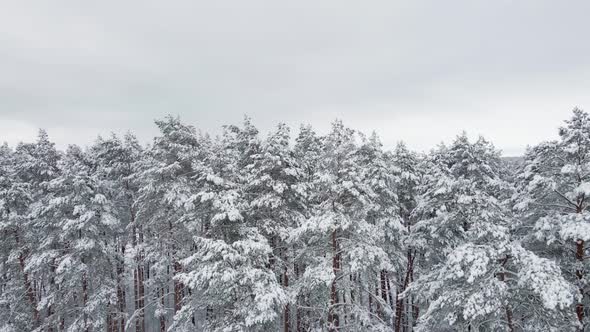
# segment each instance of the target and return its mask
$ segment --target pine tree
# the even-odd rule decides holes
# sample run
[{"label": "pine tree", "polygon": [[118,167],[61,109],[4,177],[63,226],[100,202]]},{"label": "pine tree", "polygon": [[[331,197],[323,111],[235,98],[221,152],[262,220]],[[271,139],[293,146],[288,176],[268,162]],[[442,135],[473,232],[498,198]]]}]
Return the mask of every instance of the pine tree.
[{"label": "pine tree", "polygon": [[589,303],[587,279],[588,205],[590,166],[590,116],[578,109],[560,130],[559,140],[542,143],[528,150],[524,164],[507,167],[492,144],[481,138],[472,143],[464,133],[448,146],[442,145],[427,155],[417,155],[402,144],[387,152],[376,134],[366,136],[335,121],[329,134],[319,137],[310,126],[302,126],[292,146],[289,128],[282,123],[263,140],[248,117],[241,126],[225,126],[221,135],[214,138],[171,116],[155,122],[160,132],[151,145],[143,147],[133,135],[101,137],[87,149],[71,145],[65,153],[57,150],[43,130],[35,142],[0,147],[0,331],[137,331],[406,331],[571,331],[585,328]]},{"label": "pine tree", "polygon": [[39,227],[45,236],[38,251],[39,256],[35,261],[42,261],[49,251],[50,263],[55,265],[55,285],[49,299],[44,299],[44,303],[55,304],[56,319],[48,321],[51,325],[56,324],[61,329],[89,331],[107,328],[108,310],[112,300],[116,295],[116,283],[113,275],[116,265],[113,258],[112,238],[121,231],[119,220],[115,217],[113,203],[107,198],[113,189],[97,174],[97,164],[92,155],[87,153],[77,146],[70,146],[62,161],[62,173],[50,182],[48,195],[40,201],[40,207],[36,215],[41,221]]},{"label": "pine tree", "polygon": [[[128,266],[129,253],[134,248],[128,248],[130,239],[129,230],[136,227],[136,209],[134,205],[137,199],[139,188],[138,174],[142,166],[143,150],[136,138],[128,132],[122,139],[114,135],[106,139],[100,138],[91,148],[90,153],[96,158],[97,166],[96,172],[103,182],[110,187],[108,199],[112,202],[114,209],[112,213],[119,222],[119,227],[112,241],[112,256],[116,263],[115,275],[117,286],[117,292],[116,301],[110,304],[107,331],[112,332],[118,331],[123,332],[127,324],[128,313],[127,294],[130,293],[127,286]],[[134,268],[132,274],[138,269]]]},{"label": "pine tree", "polygon": [[202,219],[204,232],[194,234],[193,239],[195,252],[181,262],[186,271],[179,275],[179,279],[191,289],[192,295],[190,304],[184,308],[184,315],[179,315],[173,327],[177,329],[188,330],[182,323],[186,313],[201,308],[205,309],[205,330],[218,331],[246,330],[251,331],[265,331],[276,325],[281,316],[281,310],[287,302],[286,293],[277,280],[270,265],[273,249],[261,230],[258,218],[249,212],[249,205],[244,185],[248,178],[248,170],[260,151],[260,144],[257,136],[258,132],[247,118],[243,127],[227,126],[219,145],[214,145],[206,163],[200,167],[197,176],[199,192],[194,197],[192,209],[206,211]]},{"label": "pine tree", "polygon": [[[359,146],[357,142],[358,137],[353,130],[344,127],[341,122],[334,122],[331,133],[323,139],[322,153],[312,187],[311,200],[313,204],[311,216],[294,232],[298,239],[306,239],[306,252],[310,258],[298,286],[308,292],[310,303],[328,316],[314,318],[311,323],[315,328],[323,327],[336,332],[343,327],[354,329],[385,329],[392,311],[387,302],[377,293],[382,272],[394,270],[394,266],[383,247],[387,239],[387,231],[383,232],[383,227],[388,229],[395,221],[384,206],[379,205],[381,199],[390,202],[393,198],[389,186],[393,184],[386,171],[387,167],[383,162],[378,142],[374,139]],[[374,309],[367,305],[371,300],[375,303]]]},{"label": "pine tree", "polygon": [[[160,329],[167,329],[172,323],[172,317],[180,314],[185,301],[186,290],[185,285],[178,277],[183,271],[180,260],[191,254],[192,230],[188,225],[187,212],[191,197],[196,193],[193,182],[195,171],[193,163],[199,152],[199,136],[193,126],[183,124],[178,118],[170,116],[156,122],[162,136],[155,137],[153,146],[146,152],[145,165],[140,166],[142,170],[139,176],[140,192],[134,207],[137,212],[132,235],[136,268],[134,272],[136,301],[135,306],[136,331],[144,331],[146,311],[148,307],[156,307],[155,316],[159,319]],[[167,295],[170,287],[172,295],[172,299]],[[193,325],[189,314],[188,324]],[[168,312],[166,307],[171,307],[172,311]],[[150,289],[149,285],[153,294],[149,294]]]},{"label": "pine tree", "polygon": [[16,153],[5,144],[0,149],[0,230],[2,234],[0,253],[1,257],[0,316],[1,322],[0,329],[8,331],[32,330],[38,322],[38,312],[36,308],[36,297],[33,291],[31,281],[28,274],[23,273],[27,248],[21,239],[27,207],[30,203],[29,187],[27,183],[19,181],[16,170],[18,164]]},{"label": "pine tree", "polygon": [[[444,175],[432,185],[427,185],[416,210],[423,218],[415,226],[422,241],[425,245],[422,249],[431,266],[427,272],[411,285],[410,291],[429,304],[420,319],[417,331],[446,330],[454,327],[464,330],[505,330],[514,331],[518,328],[526,331],[567,329],[568,321],[558,311],[571,303],[571,291],[554,262],[541,258],[526,250],[512,238],[510,229],[511,217],[505,203],[511,189],[503,179],[499,154],[490,143],[481,138],[472,145],[464,133],[447,149],[442,149],[434,155],[434,164],[438,169],[432,172],[435,176]],[[535,307],[534,316],[527,310]]]},{"label": "pine tree", "polygon": [[[36,213],[39,208],[37,202],[46,195],[49,182],[59,174],[58,166],[59,154],[45,131],[40,130],[37,141],[33,143],[20,143],[12,154],[4,148],[5,163],[5,187],[3,204],[4,216],[1,227],[6,241],[8,256],[4,262],[5,272],[10,274],[11,284],[5,294],[9,296],[16,295],[15,291],[25,294],[26,304],[19,299],[8,299],[13,315],[16,309],[29,313],[28,320],[15,325],[16,328],[33,329],[41,326],[44,313],[40,312],[40,298],[45,297],[40,286],[44,280],[36,280],[35,271],[37,261],[35,256],[38,244],[42,241],[44,234],[38,231]],[[8,325],[12,324],[12,319],[8,319]],[[19,281],[17,285],[11,283]],[[51,311],[46,314],[51,315]]]},{"label": "pine tree", "polygon": [[414,302],[411,294],[407,294],[405,298],[401,296],[412,282],[417,274],[419,267],[419,253],[418,249],[414,247],[411,241],[414,229],[415,219],[412,214],[417,204],[418,188],[422,180],[423,167],[423,163],[417,154],[409,150],[403,142],[397,145],[393,153],[393,172],[396,176],[396,192],[398,200],[398,215],[406,229],[404,241],[404,248],[406,252],[406,266],[399,269],[395,299],[395,318],[394,327],[395,331],[401,331],[403,328],[410,329],[414,326],[419,314],[419,308]]},{"label": "pine tree", "polygon": [[[270,244],[273,251],[269,264],[286,292],[290,289],[290,281],[295,281],[294,248],[292,243],[287,242],[292,232],[300,223],[304,216],[305,204],[304,200],[305,192],[300,183],[303,172],[289,145],[289,128],[281,123],[276,130],[261,145],[259,153],[252,156],[252,163],[246,166],[245,192],[247,203],[247,218],[257,226]],[[286,303],[283,313],[281,328],[284,332],[288,332],[295,326],[292,322],[291,311],[296,294],[291,294],[290,303]]]},{"label": "pine tree", "polygon": [[302,211],[303,219],[298,222],[294,230],[286,241],[293,246],[293,259],[295,279],[290,283],[290,292],[295,295],[296,306],[295,319],[295,328],[296,332],[306,331],[323,319],[323,313],[312,309],[317,306],[323,306],[326,298],[318,297],[309,281],[313,281],[302,278],[310,263],[316,259],[316,254],[314,250],[310,250],[309,243],[314,240],[315,235],[310,232],[298,232],[313,215],[313,208],[317,203],[315,192],[317,184],[316,177],[323,154],[323,138],[317,135],[311,126],[301,126],[293,151],[302,173],[297,184],[297,189],[301,196],[301,201],[304,207]]},{"label": "pine tree", "polygon": [[588,210],[588,198],[590,196],[590,118],[587,113],[574,108],[572,119],[566,121],[566,125],[559,129],[559,140],[542,143],[528,150],[525,159],[525,165],[520,177],[520,187],[516,208],[522,215],[523,221],[521,225],[529,248],[543,257],[549,258],[560,264],[561,271],[573,287],[579,290],[576,299],[575,312],[582,331],[587,324],[586,312],[589,301],[587,293],[588,285],[585,275],[588,268],[586,257],[587,248],[586,243],[590,238],[590,214]]}]

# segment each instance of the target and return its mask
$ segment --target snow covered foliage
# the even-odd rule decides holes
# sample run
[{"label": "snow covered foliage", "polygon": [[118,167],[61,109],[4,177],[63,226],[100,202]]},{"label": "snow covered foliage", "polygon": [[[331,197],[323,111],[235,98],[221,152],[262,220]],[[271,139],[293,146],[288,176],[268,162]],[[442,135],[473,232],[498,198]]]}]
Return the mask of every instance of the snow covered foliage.
[{"label": "snow covered foliage", "polygon": [[577,108],[559,131],[559,139],[530,148],[523,163],[505,163],[491,143],[482,138],[471,142],[465,133],[424,155],[413,152],[401,142],[389,152],[376,134],[366,135],[335,120],[328,132],[322,135],[303,125],[295,135],[284,123],[263,136],[247,117],[241,125],[227,125],[215,138],[171,115],[155,122],[160,132],[149,145],[142,145],[133,135],[100,137],[89,147],[72,146],[60,152],[42,130],[35,142],[0,147],[0,331],[105,331],[109,332],[196,331],[397,331],[580,331],[589,324],[587,243],[590,239],[588,200],[590,193],[590,116]]},{"label": "snow covered foliage", "polygon": [[186,317],[189,313],[200,312],[206,319],[201,328],[211,331],[266,331],[277,325],[282,307],[287,303],[287,296],[273,272],[273,258],[276,254],[272,244],[281,233],[282,223],[290,221],[282,212],[281,205],[286,204],[280,195],[290,188],[272,177],[289,176],[289,170],[284,172],[276,167],[281,167],[280,151],[289,140],[281,130],[262,147],[256,131],[247,118],[243,127],[232,126],[226,127],[223,137],[209,154],[211,165],[196,175],[199,184],[190,209],[206,213],[198,215],[199,221],[203,224],[202,231],[193,232],[193,253],[180,262],[184,269],[176,278],[189,289],[188,305],[177,314],[172,329],[193,331],[196,326],[187,323]]},{"label": "snow covered foliage", "polygon": [[[428,303],[418,325],[418,331],[430,331],[443,328],[465,330],[522,330],[533,331],[540,327],[544,330],[566,330],[572,326],[567,310],[573,299],[573,290],[563,278],[554,262],[540,258],[522,248],[510,231],[512,219],[507,199],[511,193],[511,188],[503,179],[503,169],[498,153],[491,144],[481,138],[471,144],[463,133],[448,147],[442,147],[434,154],[428,177],[433,179],[425,184],[415,212],[423,217],[415,226],[414,239],[421,247],[429,268],[410,288],[410,293]],[[530,306],[552,318],[545,321],[531,320],[527,317]]]},{"label": "snow covered foliage", "polygon": [[590,181],[590,118],[588,114],[578,109],[574,109],[572,118],[566,121],[564,126],[559,129],[559,139],[555,141],[545,142],[531,148],[526,153],[524,166],[518,177],[519,192],[514,197],[515,204],[514,209],[520,215],[518,227],[528,248],[541,256],[555,261],[559,266],[563,275],[572,287],[577,290],[574,303],[576,316],[581,329],[587,326],[590,300],[588,293],[588,281],[586,275],[589,267],[587,259],[587,243],[590,238],[590,214],[588,210],[590,195],[588,185]]},{"label": "snow covered foliage", "polygon": [[[400,244],[401,233],[403,229],[395,207],[397,200],[394,189],[395,181],[390,161],[386,158],[376,137],[365,138],[338,122],[334,122],[331,131],[323,140],[322,158],[316,161],[314,177],[309,178],[308,216],[294,231],[290,241],[306,243],[299,254],[308,257],[303,263],[301,279],[293,284],[299,292],[315,309],[305,323],[310,328],[326,327],[337,331],[342,326],[352,330],[386,330],[393,313],[385,280],[387,272],[395,272],[400,264],[395,260],[401,253],[392,249]],[[376,295],[373,291],[379,283],[381,288]]]}]

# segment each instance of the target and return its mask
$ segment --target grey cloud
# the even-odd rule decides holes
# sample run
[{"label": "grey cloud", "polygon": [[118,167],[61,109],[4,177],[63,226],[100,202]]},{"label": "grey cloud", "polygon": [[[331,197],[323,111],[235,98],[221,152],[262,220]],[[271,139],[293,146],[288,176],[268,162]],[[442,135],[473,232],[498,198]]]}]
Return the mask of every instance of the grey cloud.
[{"label": "grey cloud", "polygon": [[[48,2],[14,2],[3,6],[0,17],[0,121],[15,121],[27,126],[54,129],[62,147],[67,141],[86,143],[99,133],[131,129],[144,139],[156,133],[151,120],[171,112],[207,131],[216,131],[221,124],[238,121],[247,113],[265,131],[281,120],[293,125],[306,121],[324,131],[335,116],[365,131],[376,130],[388,146],[403,138],[414,148],[426,149],[466,128],[476,134],[486,134],[508,153],[520,153],[526,144],[550,137],[573,106],[589,107],[590,69],[587,15],[590,5],[583,1],[341,1],[166,1],[109,1],[85,2],[60,0]],[[3,132],[0,139],[19,140],[12,130]]]}]

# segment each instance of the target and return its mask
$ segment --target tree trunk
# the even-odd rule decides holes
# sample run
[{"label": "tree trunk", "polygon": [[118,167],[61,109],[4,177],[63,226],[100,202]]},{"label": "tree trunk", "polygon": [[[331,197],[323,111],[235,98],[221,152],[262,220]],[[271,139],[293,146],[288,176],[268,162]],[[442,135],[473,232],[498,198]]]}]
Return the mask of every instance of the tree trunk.
[{"label": "tree trunk", "polygon": [[137,278],[138,286],[137,284],[138,292],[138,297],[137,304],[138,306],[136,310],[139,310],[138,313],[139,332],[145,332],[145,314],[144,310],[145,306],[145,298],[144,273],[143,268],[140,264],[137,268]]},{"label": "tree trunk", "polygon": [[[139,272],[138,270],[139,284],[138,283],[139,294],[140,313],[139,317],[141,322],[141,332],[145,332],[145,271],[144,262],[143,249],[141,249],[139,253],[140,255],[139,257],[140,261],[138,266]],[[141,226],[138,228],[139,242],[143,246],[144,240],[143,228]]]},{"label": "tree trunk", "polygon": [[403,313],[404,311],[404,302],[402,298],[400,298],[399,294],[401,293],[401,289],[400,291],[399,287],[396,296],[396,302],[395,319],[395,323],[394,330],[397,332],[401,331]]},{"label": "tree trunk", "polygon": [[124,278],[124,272],[125,266],[124,262],[125,248],[124,242],[121,246],[121,254],[122,258],[117,267],[117,291],[118,315],[118,321],[119,325],[118,329],[122,332],[125,330],[126,300]]},{"label": "tree trunk", "polygon": [[[296,331],[298,332],[303,332],[302,311],[298,304],[297,308],[296,313]],[[298,303],[300,302],[300,297],[298,297]]]},{"label": "tree trunk", "polygon": [[332,231],[331,242],[333,258],[333,266],[334,280],[332,281],[330,295],[330,306],[329,310],[328,319],[329,331],[334,332],[339,331],[339,317],[336,312],[338,304],[337,280],[339,275],[340,269],[340,254],[337,241],[337,236],[336,231]]},{"label": "tree trunk", "polygon": [[[376,280],[375,289],[375,293],[374,295],[376,300],[379,298],[380,294],[380,284],[379,279]],[[382,308],[380,303],[378,302],[380,301],[376,301],[376,313],[380,316],[381,316]]]},{"label": "tree trunk", "polygon": [[[388,304],[389,304],[391,310],[395,313],[395,305],[391,287],[390,276],[389,278],[389,273],[386,273],[385,278],[386,276],[386,288],[388,300]],[[389,322],[395,324],[394,320]]]},{"label": "tree trunk", "polygon": [[388,302],[387,290],[386,281],[386,272],[385,270],[381,270],[380,273],[380,279],[381,293],[381,297],[386,305]]},{"label": "tree trunk", "polygon": [[368,300],[369,313],[373,313],[373,308],[372,297],[369,293]]},{"label": "tree trunk", "polygon": [[[32,310],[33,322],[35,327],[39,326],[40,322],[40,317],[39,312],[37,309],[37,302],[34,290],[29,278],[29,274],[25,270],[26,251],[24,248],[19,255],[18,259],[21,272],[23,276],[23,281],[26,293],[27,298]],[[21,247],[20,238],[18,234],[18,229],[14,233],[17,247]]]},{"label": "tree trunk", "polygon": [[114,332],[114,315],[113,310],[111,304],[107,304],[107,320],[106,324],[107,332]]},{"label": "tree trunk", "polygon": [[[284,310],[284,332],[289,332],[290,330],[290,307],[289,303],[287,303]],[[286,266],[283,275],[283,286],[284,286],[286,290],[289,286],[289,280],[287,267]]]},{"label": "tree trunk", "polygon": [[[410,323],[410,327],[413,329],[416,322],[420,316],[420,306],[415,304],[414,301],[411,296],[408,299],[410,305],[412,309],[412,319]],[[414,251],[414,255],[412,259],[412,272],[410,275],[410,283],[414,282],[414,267],[416,264],[416,254]]]},{"label": "tree trunk", "polygon": [[[160,332],[166,332],[166,318],[165,313],[161,316],[160,317]],[[163,288],[161,288],[161,295],[160,299],[163,310],[165,307],[165,295],[166,297],[165,289]]]},{"label": "tree trunk", "polygon": [[[138,246],[143,238],[141,231],[138,227],[134,226],[132,230],[132,244],[134,248],[136,248],[135,258],[136,264],[136,268],[134,268],[134,297],[135,311],[137,314],[135,321],[136,332],[144,332],[145,330],[143,307],[143,283],[142,260],[142,256]],[[138,244],[138,234],[140,240]]]},{"label": "tree trunk", "polygon": [[[55,257],[51,262],[50,267],[49,288],[49,292],[54,292],[56,288],[55,281]],[[50,304],[47,309],[47,317],[49,326],[48,327],[48,332],[54,332],[53,314],[54,314],[53,310],[53,306],[54,305]]]},{"label": "tree trunk", "polygon": [[407,257],[407,264],[406,273],[402,284],[402,288],[398,290],[396,297],[396,312],[395,331],[401,331],[403,319],[404,305],[404,299],[400,298],[399,294],[403,293],[408,287],[409,283],[413,276],[414,255],[412,255],[411,250],[408,250]]},{"label": "tree trunk", "polygon": [[[133,270],[134,282],[134,307],[135,311],[139,310],[139,303],[138,282],[138,270],[137,268]],[[141,330],[140,322],[136,317],[135,320],[136,332],[140,332]]]},{"label": "tree trunk", "polygon": [[[583,302],[584,296],[584,290],[581,286],[580,290],[581,298],[580,302],[576,306],[576,314],[579,321],[582,326],[580,331],[584,331],[584,306]],[[578,260],[579,264],[583,264],[584,256],[584,241],[579,238],[576,242],[576,259]],[[580,282],[581,283],[584,276],[583,269],[581,268],[576,271],[576,275]]]},{"label": "tree trunk", "polygon": [[[296,302],[296,332],[303,332],[304,328],[303,322],[302,319],[302,311],[301,306],[303,301],[303,297],[301,295],[297,295]],[[301,269],[299,264],[295,262],[294,266],[294,270],[296,278],[299,278],[301,274]]]},{"label": "tree trunk", "polygon": [[[179,311],[181,309],[182,303],[182,296],[183,284],[178,281],[173,277],[174,279],[174,309],[175,313]],[[175,276],[182,271],[182,267],[180,263],[175,261],[173,265],[174,276]]]},{"label": "tree trunk", "polygon": [[[85,310],[87,304],[88,298],[88,283],[87,274],[85,271],[82,276],[82,291],[83,309]],[[89,331],[88,318],[86,313],[84,313],[84,323],[85,331],[87,332]]]},{"label": "tree trunk", "polygon": [[[505,308],[506,318],[509,332],[514,332],[513,316],[512,311],[512,310],[509,304]],[[502,269],[502,272],[498,273],[499,280],[503,282],[505,282],[506,277],[506,273]],[[510,258],[511,257],[507,256],[504,258],[500,260],[502,268],[503,269],[504,269],[506,264]]]},{"label": "tree trunk", "polygon": [[[585,244],[583,239],[578,239],[576,242],[576,259],[580,267],[576,271],[576,277],[578,278],[580,286],[579,293],[580,291],[580,302],[576,306],[576,313],[579,323],[581,324],[580,331],[585,331],[584,320],[584,304],[585,292],[582,281],[584,277],[584,273],[583,268],[585,252]],[[584,206],[585,196],[582,196],[582,199],[578,198],[576,206],[576,213],[581,214],[584,210]],[[578,183],[582,182],[578,176]]]},{"label": "tree trunk", "polygon": [[138,284],[139,306],[139,318],[141,326],[141,332],[145,332],[145,294],[144,273],[144,269],[142,265],[141,264],[138,268]]},{"label": "tree trunk", "polygon": [[512,332],[516,331],[515,330],[514,327],[512,310],[510,306],[508,304],[505,309],[506,313],[507,322],[509,331]]}]

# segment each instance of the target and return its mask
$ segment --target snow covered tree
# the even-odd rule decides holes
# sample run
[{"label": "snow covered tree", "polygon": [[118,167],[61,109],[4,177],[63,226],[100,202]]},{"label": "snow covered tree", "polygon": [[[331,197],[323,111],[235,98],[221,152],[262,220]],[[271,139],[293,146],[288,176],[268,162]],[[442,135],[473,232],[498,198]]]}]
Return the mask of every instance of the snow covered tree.
[{"label": "snow covered tree", "polygon": [[[191,254],[192,231],[187,224],[187,209],[190,197],[196,193],[193,177],[195,176],[194,162],[200,151],[199,135],[194,127],[183,123],[177,118],[170,116],[156,122],[162,136],[155,137],[153,145],[147,152],[139,176],[140,191],[134,206],[137,212],[136,220],[132,227],[132,239],[137,267],[134,272],[136,301],[135,314],[136,330],[144,331],[146,310],[151,307],[161,329],[167,330],[172,324],[172,317],[180,312],[184,304],[186,292],[185,286],[177,277],[183,270],[180,260]],[[146,293],[146,285],[151,290],[153,294]],[[192,318],[189,314],[188,323],[192,325]],[[167,294],[172,293],[172,298]],[[167,308],[172,308],[170,312]]]},{"label": "snow covered tree", "polygon": [[[40,130],[37,141],[33,143],[20,143],[12,154],[5,146],[2,151],[4,162],[2,173],[4,180],[2,196],[2,217],[0,229],[3,233],[5,249],[8,255],[3,263],[5,277],[10,279],[9,285],[5,286],[4,299],[9,307],[10,317],[5,321],[8,328],[32,330],[41,326],[44,313],[40,312],[40,297],[45,296],[41,288],[42,284],[36,277],[29,264],[36,251],[37,246],[43,235],[35,226],[38,221],[33,214],[37,208],[36,203],[46,194],[48,183],[60,173],[57,164],[60,156],[45,131]],[[16,295],[15,291],[26,296],[11,297]],[[24,304],[21,299],[26,299]]]},{"label": "snow covered tree", "polygon": [[[571,327],[567,318],[560,309],[567,307],[572,299],[571,289],[565,281],[555,263],[537,256],[521,247],[518,241],[513,241],[510,230],[511,218],[505,202],[511,192],[509,186],[503,179],[501,162],[498,151],[489,143],[481,138],[472,144],[464,133],[448,148],[443,148],[433,154],[432,182],[427,182],[415,212],[423,218],[415,225],[418,244],[422,242],[425,258],[432,267],[411,285],[410,291],[428,305],[419,320],[417,331],[443,331],[455,328],[462,330],[523,330],[527,331],[546,330],[563,330]],[[534,313],[529,308],[535,308]]]},{"label": "snow covered tree", "polygon": [[214,138],[171,116],[155,121],[160,132],[151,145],[143,147],[133,135],[100,137],[89,148],[70,146],[65,153],[57,150],[43,130],[35,142],[0,146],[0,331],[104,331],[110,332],[227,331],[507,331],[570,331],[587,329],[589,307],[587,262],[589,234],[590,116],[578,109],[559,131],[560,139],[529,148],[524,163],[513,163],[509,170],[492,144],[481,137],[473,143],[463,133],[449,146],[442,145],[427,155],[418,155],[400,143],[393,151],[386,151],[376,134],[366,136],[335,121],[329,134],[318,136],[310,126],[302,126],[293,146],[289,128],[281,123],[262,140],[248,117],[241,126],[224,126],[222,134]]},{"label": "snow covered tree", "polygon": [[30,203],[29,184],[19,181],[16,171],[17,161],[14,151],[5,144],[0,147],[0,230],[2,234],[2,240],[0,244],[1,273],[0,278],[0,330],[7,331],[32,330],[39,324],[39,314],[37,308],[37,299],[28,273],[24,272],[26,255],[29,247],[21,241],[27,208]]},{"label": "snow covered tree", "polygon": [[[295,331],[309,331],[312,325],[320,320],[323,313],[319,314],[314,309],[318,302],[322,307],[325,303],[325,298],[318,297],[308,283],[301,279],[308,265],[315,257],[315,252],[307,247],[314,235],[307,233],[301,234],[293,232],[286,241],[293,247],[293,264],[295,279],[290,281],[290,295],[295,297]],[[323,153],[323,137],[318,136],[310,125],[301,127],[292,151],[301,171],[297,187],[304,210],[301,211],[303,219],[298,221],[295,231],[313,216],[313,207],[316,203],[316,199],[313,194],[316,186],[316,176]]]},{"label": "snow covered tree", "polygon": [[[200,165],[197,177],[199,191],[192,199],[193,210],[198,211],[203,225],[203,233],[193,233],[194,253],[181,261],[186,270],[177,277],[191,289],[192,295],[189,303],[178,316],[173,327],[180,330],[191,330],[182,322],[188,311],[205,310],[204,329],[210,331],[266,331],[276,326],[281,316],[281,310],[288,301],[286,293],[279,283],[271,267],[272,247],[261,228],[265,221],[249,211],[251,207],[244,184],[248,179],[249,168],[259,158],[260,144],[256,129],[247,118],[243,127],[227,126],[220,141],[211,148],[207,162]],[[255,181],[252,185],[261,184]]]},{"label": "snow covered tree", "polygon": [[393,172],[396,176],[396,192],[398,200],[398,215],[406,230],[404,239],[405,259],[406,263],[405,267],[399,269],[399,273],[397,273],[397,282],[395,310],[395,320],[394,327],[395,331],[401,331],[403,328],[410,329],[414,326],[419,314],[419,307],[415,305],[411,294],[406,295],[404,299],[401,295],[408,287],[415,277],[419,266],[419,252],[413,245],[411,241],[413,229],[416,219],[411,215],[416,207],[418,196],[418,188],[421,182],[423,173],[423,163],[417,154],[409,150],[403,142],[397,145],[393,153]]},{"label": "snow covered tree", "polygon": [[[127,248],[135,241],[129,235],[129,231],[135,227],[137,211],[134,205],[137,199],[139,188],[138,174],[142,166],[143,150],[138,141],[132,134],[128,133],[121,139],[114,134],[107,138],[99,138],[91,148],[90,153],[95,157],[97,165],[96,172],[105,185],[110,188],[107,198],[111,201],[114,207],[112,213],[119,223],[119,227],[112,241],[112,256],[116,263],[116,269],[115,273],[117,285],[117,294],[116,303],[112,303],[108,320],[108,332],[125,331],[128,313],[127,296],[128,292],[127,277],[130,273],[129,268],[130,264],[127,260],[132,259],[129,254],[134,248]],[[137,267],[133,267],[132,275],[137,275]],[[130,233],[135,236],[135,231]],[[134,285],[138,281],[134,279]]]},{"label": "snow covered tree", "polygon": [[[285,291],[289,290],[289,281],[295,279],[294,246],[287,241],[291,233],[301,222],[304,217],[305,207],[305,189],[301,182],[304,173],[289,146],[290,135],[288,127],[281,123],[275,132],[271,133],[261,145],[259,153],[252,156],[252,162],[246,168],[247,173],[244,189],[248,206],[247,217],[258,227],[269,242],[273,251],[269,264],[271,269],[275,272]],[[291,294],[289,303],[284,308],[282,320],[282,330],[288,332],[293,328],[291,308],[298,294]]]},{"label": "snow covered tree", "polygon": [[588,308],[589,302],[587,272],[589,267],[587,259],[587,243],[590,239],[590,214],[588,210],[590,193],[590,115],[579,109],[574,109],[572,118],[566,121],[565,125],[559,129],[559,140],[542,143],[528,150],[525,157],[525,166],[519,176],[520,184],[515,208],[521,215],[521,222],[520,226],[528,247],[539,255],[553,260],[558,263],[563,274],[578,292],[574,309],[582,331],[588,324]]},{"label": "snow covered tree", "polygon": [[44,237],[40,240],[37,254],[29,265],[33,269],[49,261],[50,265],[55,267],[52,291],[47,297],[43,298],[38,307],[51,309],[55,317],[48,317],[47,322],[52,328],[73,331],[92,331],[106,328],[109,308],[116,297],[116,283],[113,277],[116,265],[113,257],[112,238],[122,231],[118,220],[115,216],[112,201],[108,200],[112,189],[96,172],[97,164],[92,155],[85,152],[77,146],[70,146],[61,163],[62,173],[48,183],[48,193],[39,203],[33,214],[38,221],[37,225]]},{"label": "snow covered tree", "polygon": [[307,258],[306,268],[296,286],[308,292],[308,298],[315,311],[311,320],[312,328],[325,328],[331,331],[346,329],[386,329],[388,317],[392,317],[392,310],[379,293],[380,279],[383,271],[396,270],[384,248],[389,232],[384,227],[390,227],[397,222],[387,209],[392,206],[379,206],[380,200],[391,202],[394,197],[391,190],[393,185],[380,151],[380,147],[375,138],[359,146],[357,134],[338,121],[333,124],[331,132],[324,138],[317,171],[314,175],[310,200],[313,204],[310,215],[294,232],[294,239],[304,239]]}]

